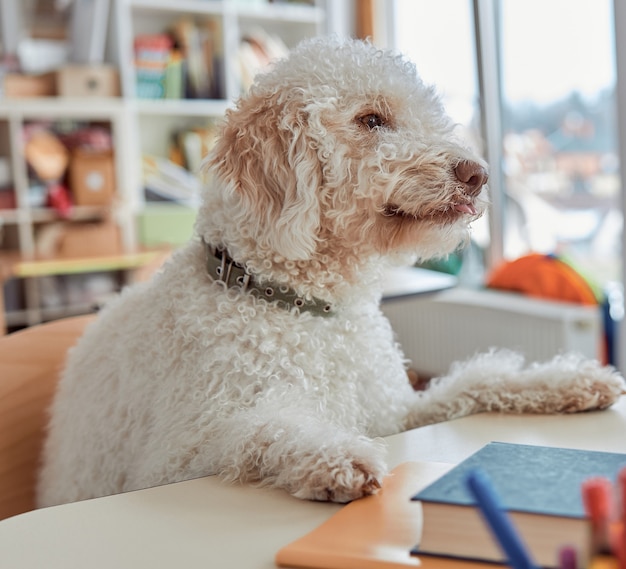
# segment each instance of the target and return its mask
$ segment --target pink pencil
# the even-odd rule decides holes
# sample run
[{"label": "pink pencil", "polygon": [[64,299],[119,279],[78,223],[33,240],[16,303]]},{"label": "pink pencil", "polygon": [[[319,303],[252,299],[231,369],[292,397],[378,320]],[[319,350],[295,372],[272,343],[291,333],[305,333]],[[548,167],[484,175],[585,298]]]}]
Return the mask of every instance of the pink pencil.
[{"label": "pink pencil", "polygon": [[577,553],[576,549],[572,546],[563,546],[559,551],[559,569],[577,569]]}]

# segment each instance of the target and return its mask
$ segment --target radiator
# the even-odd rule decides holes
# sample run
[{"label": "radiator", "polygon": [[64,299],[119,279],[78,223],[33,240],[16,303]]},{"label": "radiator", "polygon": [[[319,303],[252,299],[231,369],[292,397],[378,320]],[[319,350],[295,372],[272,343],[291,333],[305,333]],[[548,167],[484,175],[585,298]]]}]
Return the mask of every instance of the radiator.
[{"label": "radiator", "polygon": [[411,366],[421,374],[429,376],[444,374],[452,361],[465,359],[479,351],[484,351],[492,347],[503,347],[517,350],[524,354],[528,361],[543,361],[561,352],[572,350],[594,358],[601,358],[602,321],[599,308],[535,299],[516,294],[486,290],[473,290],[460,287],[433,294],[383,299],[382,309],[389,319],[407,358],[411,360]]}]

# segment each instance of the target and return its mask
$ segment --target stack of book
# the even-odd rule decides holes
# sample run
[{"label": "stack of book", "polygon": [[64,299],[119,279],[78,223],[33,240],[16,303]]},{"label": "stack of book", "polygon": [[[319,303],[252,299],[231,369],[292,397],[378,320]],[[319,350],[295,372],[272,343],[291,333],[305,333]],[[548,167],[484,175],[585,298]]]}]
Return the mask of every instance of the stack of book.
[{"label": "stack of book", "polygon": [[166,34],[138,35],[134,42],[137,97],[142,98],[157,99],[166,97],[166,77],[168,66],[173,58],[172,39]]},{"label": "stack of book", "polygon": [[218,99],[224,97],[224,88],[220,72],[222,63],[221,34],[219,26],[215,21],[210,19],[199,22],[189,18],[182,18],[175,23],[170,31],[166,33],[140,35],[135,38],[134,44],[137,87],[137,96],[141,98],[158,99],[164,98],[173,99]]}]

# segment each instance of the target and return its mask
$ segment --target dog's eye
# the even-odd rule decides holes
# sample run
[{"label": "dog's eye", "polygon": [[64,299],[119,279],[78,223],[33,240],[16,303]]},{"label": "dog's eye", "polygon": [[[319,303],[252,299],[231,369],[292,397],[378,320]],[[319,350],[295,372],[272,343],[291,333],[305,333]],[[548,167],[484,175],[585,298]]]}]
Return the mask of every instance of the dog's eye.
[{"label": "dog's eye", "polygon": [[368,114],[358,118],[358,121],[369,128],[371,130],[378,127],[382,127],[386,124],[383,118],[376,114],[372,113],[373,114]]}]

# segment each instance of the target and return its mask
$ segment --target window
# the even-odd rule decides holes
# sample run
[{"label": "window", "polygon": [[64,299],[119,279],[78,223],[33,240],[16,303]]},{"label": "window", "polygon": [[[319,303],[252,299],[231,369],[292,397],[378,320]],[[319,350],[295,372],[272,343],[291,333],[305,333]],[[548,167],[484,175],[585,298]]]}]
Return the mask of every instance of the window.
[{"label": "window", "polygon": [[[499,75],[502,168],[504,173],[502,220],[503,236],[493,236],[502,241],[504,258],[512,259],[531,251],[563,255],[602,284],[619,278],[620,266],[621,213],[619,207],[619,177],[615,123],[615,73],[612,4],[609,0],[509,0],[482,4],[493,9],[500,64]],[[480,126],[474,28],[474,4],[468,0],[394,0],[394,45],[414,61],[424,80],[438,86],[451,117],[466,127],[469,141],[481,140]],[[489,242],[479,231],[477,240],[484,246]]]},{"label": "window", "polygon": [[509,0],[498,3],[501,68],[503,147],[506,200],[504,246],[505,257],[514,258],[530,251],[558,254],[567,258],[601,285],[619,278],[620,269],[621,215],[619,203],[619,181],[615,103],[615,70],[612,7],[610,0]]},{"label": "window", "polygon": [[[436,85],[445,102],[447,111],[454,120],[467,127],[477,127],[478,97],[478,88],[476,74],[475,42],[471,6],[467,0],[439,0],[435,2],[427,0],[395,0],[395,46],[415,63],[424,82]],[[455,14],[454,18],[449,17],[451,13]]]},{"label": "window", "polygon": [[[623,280],[623,204],[619,164],[616,53],[616,44],[626,51],[626,41],[615,37],[615,16],[626,20],[626,9],[620,17],[617,2],[605,0],[396,0],[390,3],[389,43],[412,58],[424,79],[437,85],[452,117],[470,129],[470,138],[485,141],[482,151],[492,167],[491,187],[493,206],[490,223],[474,228],[475,241],[484,252],[485,270],[503,258],[513,259],[530,252],[558,254],[606,290]],[[479,115],[481,97],[484,103],[485,117]],[[626,72],[626,52],[623,57]]]}]

